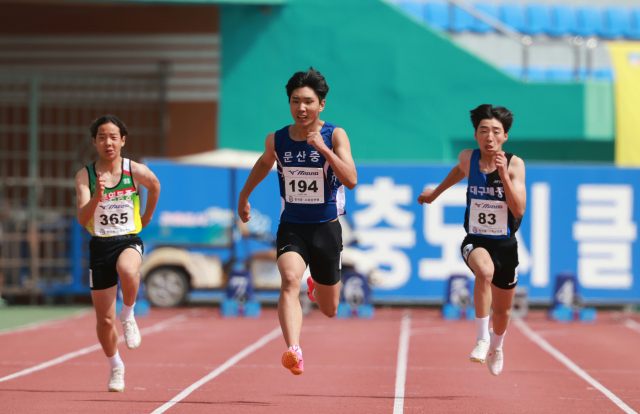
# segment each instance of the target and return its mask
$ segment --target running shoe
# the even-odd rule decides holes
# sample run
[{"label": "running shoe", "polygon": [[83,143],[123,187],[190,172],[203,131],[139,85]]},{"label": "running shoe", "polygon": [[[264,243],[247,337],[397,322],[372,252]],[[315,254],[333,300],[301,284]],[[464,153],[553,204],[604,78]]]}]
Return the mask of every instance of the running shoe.
[{"label": "running shoe", "polygon": [[286,368],[290,370],[294,375],[300,375],[304,372],[303,360],[302,355],[298,351],[288,350],[283,354],[282,361],[282,365]]},{"label": "running shoe", "polygon": [[307,279],[308,288],[307,291],[307,295],[309,299],[313,302],[316,302],[315,295],[315,285],[313,280],[311,276],[310,275]]},{"label": "running shoe", "polygon": [[485,339],[481,339],[477,341],[477,342],[475,347],[472,352],[470,356],[470,361],[473,362],[484,363],[490,346],[490,341]]},{"label": "running shoe", "polygon": [[124,366],[120,366],[122,367],[112,368],[108,386],[109,388],[109,392],[123,392],[125,384],[124,383],[124,374],[125,370]]},{"label": "running shoe", "polygon": [[[490,347],[487,356],[487,365],[489,370],[492,374],[497,376],[502,372],[503,366],[504,357],[502,349],[494,349]],[[493,330],[491,330],[489,335],[493,336]]]},{"label": "running shoe", "polygon": [[494,349],[490,348],[487,355],[487,363],[489,371],[494,375],[499,375],[502,371],[503,367],[503,363],[504,357],[502,349]]},{"label": "running shoe", "polygon": [[138,347],[141,343],[141,336],[139,331],[134,316],[122,321],[125,340],[126,345],[129,349],[133,349]]}]

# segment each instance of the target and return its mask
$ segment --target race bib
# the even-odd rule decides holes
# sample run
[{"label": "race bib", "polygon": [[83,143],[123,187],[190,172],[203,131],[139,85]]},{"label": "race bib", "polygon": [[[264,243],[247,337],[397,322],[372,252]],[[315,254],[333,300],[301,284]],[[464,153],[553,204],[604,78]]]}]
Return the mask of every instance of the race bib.
[{"label": "race bib", "polygon": [[471,199],[469,223],[469,234],[495,236],[508,235],[508,207],[506,201],[490,200],[483,200]]},{"label": "race bib", "polygon": [[134,201],[131,199],[127,200],[117,200],[101,201],[96,210],[94,216],[94,232],[96,236],[113,236],[126,234],[136,230],[135,221],[133,216],[134,212]]},{"label": "race bib", "polygon": [[300,167],[283,167],[286,201],[290,203],[309,204],[320,204],[324,203],[324,176],[322,168]]}]

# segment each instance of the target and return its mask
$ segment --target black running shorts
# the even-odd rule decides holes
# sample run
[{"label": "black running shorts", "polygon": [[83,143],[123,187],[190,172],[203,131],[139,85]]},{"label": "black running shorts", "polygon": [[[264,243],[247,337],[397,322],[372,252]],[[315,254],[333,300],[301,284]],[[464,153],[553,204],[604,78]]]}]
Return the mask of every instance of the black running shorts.
[{"label": "black running shorts", "polygon": [[314,282],[324,285],[336,285],[341,279],[342,239],[342,231],[340,223],[336,221],[321,223],[302,223],[280,222],[277,234],[277,255],[278,259],[284,253],[292,251],[298,253],[309,267]]},{"label": "black running shorts", "polygon": [[504,239],[495,239],[474,235],[467,235],[464,240],[461,246],[461,251],[464,261],[468,266],[468,258],[471,252],[477,248],[482,248],[486,249],[490,256],[494,265],[494,272],[492,284],[501,289],[509,290],[515,288],[517,284],[518,278],[517,268],[519,263],[518,258],[517,241],[515,237]]},{"label": "black running shorts", "polygon": [[125,249],[132,248],[139,252],[142,257],[144,250],[143,242],[137,234],[108,237],[92,237],[89,242],[90,260],[90,268],[89,272],[90,278],[90,290],[103,290],[117,285],[118,277],[116,266],[117,261],[120,255]]}]

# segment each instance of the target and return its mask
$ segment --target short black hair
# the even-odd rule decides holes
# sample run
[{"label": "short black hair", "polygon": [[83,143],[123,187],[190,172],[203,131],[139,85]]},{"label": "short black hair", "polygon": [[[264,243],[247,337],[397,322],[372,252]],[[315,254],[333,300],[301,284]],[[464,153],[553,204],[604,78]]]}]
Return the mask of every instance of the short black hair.
[{"label": "short black hair", "polygon": [[307,72],[296,72],[289,80],[286,86],[287,95],[290,102],[292,93],[296,89],[304,87],[309,87],[314,90],[319,99],[320,102],[324,100],[329,91],[329,88],[324,77],[320,72],[313,69],[311,66]]},{"label": "short black hair", "polygon": [[120,132],[121,137],[128,136],[128,131],[126,125],[115,116],[110,114],[108,114],[94,120],[89,128],[92,138],[95,139],[97,135],[98,129],[101,125],[103,125],[108,123],[112,123],[118,127]]},{"label": "short black hair", "polygon": [[482,120],[487,119],[496,119],[502,123],[505,133],[508,133],[513,123],[513,113],[505,107],[499,106],[493,106],[489,104],[483,104],[470,111],[472,123],[476,132]]}]

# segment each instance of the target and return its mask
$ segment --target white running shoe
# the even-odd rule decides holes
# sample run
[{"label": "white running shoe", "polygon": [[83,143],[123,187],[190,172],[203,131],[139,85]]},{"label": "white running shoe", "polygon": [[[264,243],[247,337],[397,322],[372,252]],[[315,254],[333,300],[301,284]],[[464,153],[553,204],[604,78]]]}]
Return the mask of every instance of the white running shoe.
[{"label": "white running shoe", "polygon": [[123,328],[126,346],[130,349],[137,348],[141,343],[141,336],[139,331],[135,320],[133,316],[122,322]]},{"label": "white running shoe", "polygon": [[124,392],[124,374],[125,370],[124,365],[120,367],[114,368],[111,370],[111,374],[108,387],[109,387],[109,392]]},{"label": "white running shoe", "polygon": [[504,357],[502,349],[496,349],[490,348],[487,355],[487,363],[489,371],[494,375],[498,375],[502,372],[503,366]]},{"label": "white running shoe", "polygon": [[470,362],[484,363],[490,346],[490,341],[485,339],[481,339],[477,341],[477,342],[475,347],[472,352],[470,356]]}]

